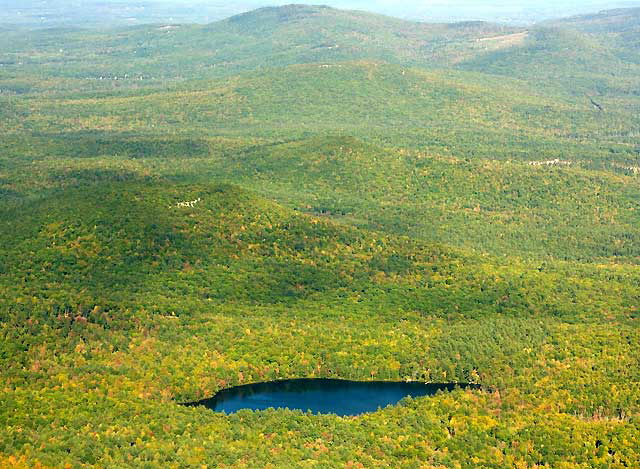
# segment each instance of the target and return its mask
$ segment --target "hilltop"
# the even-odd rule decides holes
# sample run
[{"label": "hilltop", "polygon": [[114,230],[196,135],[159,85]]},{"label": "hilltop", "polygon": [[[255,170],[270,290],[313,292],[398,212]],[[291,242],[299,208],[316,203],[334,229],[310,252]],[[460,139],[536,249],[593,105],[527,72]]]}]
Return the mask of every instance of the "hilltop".
[{"label": "hilltop", "polygon": [[[637,176],[630,172],[597,170],[576,151],[570,160],[493,160],[480,157],[464,158],[384,147],[346,136],[324,135],[282,141],[202,138],[198,140],[158,136],[139,139],[116,134],[102,134],[97,136],[59,136],[43,140],[28,140],[29,157],[12,158],[13,169],[7,170],[0,186],[6,193],[8,205],[20,210],[31,200],[45,200],[61,191],[108,183],[114,187],[140,180],[152,183],[165,179],[173,183],[224,181],[246,187],[289,208],[336,221],[345,226],[355,226],[395,235],[407,235],[424,241],[438,242],[500,256],[518,256],[535,259],[568,259],[593,262],[620,262],[637,264],[640,258],[638,246]],[[16,155],[27,144],[13,139]],[[78,213],[96,210],[85,207],[76,209]],[[141,213],[156,213],[150,206]]]},{"label": "hilltop", "polygon": [[361,11],[340,10],[324,5],[289,4],[282,6],[261,8],[233,16],[218,23],[211,24],[210,29],[220,25],[228,24],[238,26],[238,32],[246,34],[262,34],[266,31],[271,32],[278,28],[284,27],[291,23],[311,23],[316,22],[330,24],[340,21],[381,26],[387,24],[403,25],[409,22],[382,15]]},{"label": "hilltop", "polygon": [[336,219],[341,222],[421,239],[505,255],[515,254],[527,257],[592,260],[606,258],[636,263],[640,260],[640,252],[633,247],[640,234],[635,227],[639,222],[635,208],[636,181],[635,177],[613,176],[581,169],[578,164],[542,167],[520,162],[476,161],[429,157],[421,153],[407,153],[366,144],[354,138],[336,137],[317,137],[278,144],[260,145],[233,153],[210,164],[207,175],[235,181],[308,212]]},{"label": "hilltop", "polygon": [[[121,181],[119,174],[78,188],[70,188],[20,208],[2,212],[1,232],[3,301],[22,306],[28,315],[91,314],[102,310],[113,311],[135,308],[178,310],[181,303],[188,310],[208,302],[251,302],[266,304],[310,299],[327,301],[358,295],[374,302],[401,301],[407,307],[433,313],[475,315],[482,314],[480,305],[494,303],[502,285],[477,278],[487,274],[487,260],[473,254],[377,232],[358,230],[327,219],[302,214],[231,185],[169,184],[165,181]],[[290,174],[277,170],[262,175],[276,185],[280,178],[316,181],[321,191],[342,193],[309,170]],[[299,161],[280,161],[276,164],[301,166],[310,157],[320,158],[330,150],[326,142],[316,142]],[[456,310],[443,309],[443,289],[450,281],[467,296],[445,302]],[[336,142],[332,153],[339,158],[338,145],[351,161],[363,150],[349,141]],[[335,171],[322,171],[327,179],[351,184],[347,178],[355,171],[336,165]],[[392,276],[383,295],[375,292],[374,285],[380,285],[380,271]],[[426,282],[426,291],[412,291],[418,276]],[[529,276],[533,284],[555,274],[541,273]],[[275,152],[290,154],[301,146],[279,149]],[[479,269],[473,281],[465,277],[474,268]],[[514,315],[523,313],[518,306],[512,305]],[[434,268],[442,279],[430,278]],[[556,314],[563,309],[560,301],[555,307]],[[334,209],[318,208],[322,215]],[[494,268],[501,271],[500,261],[495,260]],[[363,183],[373,188],[375,179]],[[290,192],[293,196],[301,186],[293,187]],[[364,186],[351,197],[363,194]],[[379,164],[385,156],[378,151]],[[16,319],[4,315],[4,321]],[[173,285],[166,291],[162,285]]]},{"label": "hilltop", "polygon": [[246,136],[275,139],[332,133],[349,134],[382,142],[387,146],[411,147],[462,157],[488,157],[494,159],[552,160],[570,155],[595,162],[600,168],[614,162],[626,166],[636,166],[637,156],[633,145],[638,116],[634,99],[621,104],[615,96],[597,96],[606,112],[595,110],[587,95],[571,96],[545,92],[540,86],[523,79],[512,79],[474,72],[451,70],[429,71],[370,61],[306,64],[259,70],[229,78],[199,81],[154,90],[69,93],[58,95],[58,102],[28,93],[24,100],[6,97],[1,126],[8,136],[28,127],[32,133],[56,134],[62,132],[69,136],[69,128],[80,132],[191,134],[224,137]]}]

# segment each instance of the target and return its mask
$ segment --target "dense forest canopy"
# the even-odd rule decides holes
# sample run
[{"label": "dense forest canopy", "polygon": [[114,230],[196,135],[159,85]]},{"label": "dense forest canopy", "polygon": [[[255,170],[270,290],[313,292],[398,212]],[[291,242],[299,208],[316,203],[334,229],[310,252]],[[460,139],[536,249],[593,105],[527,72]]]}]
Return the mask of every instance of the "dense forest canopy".
[{"label": "dense forest canopy", "polygon": [[[0,466],[5,467],[610,467],[640,467],[640,119],[640,9],[615,10],[521,26],[481,22],[425,23],[323,6],[291,5],[252,11],[204,25],[169,23],[110,28],[1,26],[0,49]],[[346,418],[279,409],[227,415],[182,405],[235,385],[271,380],[316,377],[368,380],[474,383],[481,387],[414,399],[362,416]]]}]

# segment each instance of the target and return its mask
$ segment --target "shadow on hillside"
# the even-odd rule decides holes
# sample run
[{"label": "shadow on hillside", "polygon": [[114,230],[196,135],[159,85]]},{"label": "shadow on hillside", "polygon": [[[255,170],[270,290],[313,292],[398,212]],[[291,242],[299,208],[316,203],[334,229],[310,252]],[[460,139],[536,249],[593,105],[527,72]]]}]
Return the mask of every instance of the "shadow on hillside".
[{"label": "shadow on hillside", "polygon": [[58,134],[37,134],[29,139],[29,152],[37,156],[57,156],[67,158],[89,158],[105,156],[111,156],[135,159],[164,159],[187,158],[201,158],[210,156],[210,148],[207,140],[182,137],[168,136],[131,136],[116,133],[112,134],[108,133],[80,132],[81,133]]},{"label": "shadow on hillside", "polygon": [[113,309],[126,305],[134,293],[145,291],[145,286],[152,276],[181,269],[190,259],[189,253],[193,251],[191,242],[180,227],[180,218],[175,211],[168,209],[167,201],[175,192],[156,183],[132,182],[121,182],[105,177],[100,183],[62,191],[46,199],[16,210],[5,218],[0,225],[0,246],[5,252],[7,261],[3,271],[11,280],[15,293],[21,297],[31,298],[31,304],[51,313],[85,313],[96,308]]}]

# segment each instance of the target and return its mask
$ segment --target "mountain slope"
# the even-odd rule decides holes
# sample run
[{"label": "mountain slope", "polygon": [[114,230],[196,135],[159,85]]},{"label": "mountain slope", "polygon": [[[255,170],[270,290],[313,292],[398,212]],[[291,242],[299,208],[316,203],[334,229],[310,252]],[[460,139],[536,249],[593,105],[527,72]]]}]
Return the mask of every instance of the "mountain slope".
[{"label": "mountain slope", "polygon": [[640,58],[637,47],[640,36],[640,9],[623,9],[603,12],[599,14],[574,17],[541,24],[531,29],[526,41],[519,47],[490,53],[485,56],[473,58],[463,64],[462,68],[522,78],[554,87],[575,95],[586,94],[619,97],[627,103],[631,100],[637,106],[636,92],[638,82]]},{"label": "mountain slope", "polygon": [[[19,217],[3,212],[0,236],[2,250],[0,278],[5,304],[15,304],[14,314],[22,307],[26,314],[54,318],[59,314],[101,315],[104,310],[114,312],[133,307],[179,310],[179,304],[188,311],[195,305],[206,305],[208,301],[272,303],[310,299],[329,301],[356,295],[378,304],[389,302],[397,307],[449,314],[481,315],[484,308],[492,309],[504,286],[491,281],[483,258],[414,241],[361,231],[320,219],[305,216],[231,186],[192,184],[169,185],[165,182],[102,182],[70,190],[21,208]],[[523,288],[534,288],[554,273],[538,273],[511,279]],[[521,314],[525,297],[518,294],[500,308]],[[576,274],[577,289],[591,290]],[[447,285],[455,285],[448,300],[444,300]],[[598,311],[585,304],[579,314]],[[552,299],[557,314],[566,307]],[[554,294],[564,296],[564,288]]]},{"label": "mountain slope", "polygon": [[568,27],[589,33],[597,33],[620,34],[636,31],[640,25],[640,8],[622,8],[620,9],[606,10],[593,14],[579,15],[548,22],[550,24]]},{"label": "mountain slope", "polygon": [[[515,255],[523,257],[638,262],[638,231],[637,176],[632,173],[592,170],[577,158],[556,163],[470,159],[379,147],[353,137],[324,136],[276,142],[249,140],[200,139],[195,146],[180,138],[173,142],[165,137],[139,139],[118,135],[56,137],[55,142],[30,139],[28,145],[31,157],[13,157],[0,182],[8,206],[22,207],[30,200],[39,200],[62,189],[85,188],[97,184],[128,184],[137,180],[152,182],[167,178],[182,184],[224,181],[247,187],[288,207],[351,225],[474,249],[498,255]],[[149,155],[149,149],[195,148],[194,154],[185,153]],[[26,143],[15,141],[17,151]]]},{"label": "mountain slope", "polygon": [[[536,25],[530,28],[507,27],[480,22],[437,24],[410,22],[375,14],[316,6],[290,5],[260,9],[207,25],[163,25],[141,26],[103,31],[62,28],[36,31],[28,35],[10,31],[0,39],[0,79],[8,85],[5,92],[28,93],[77,90],[125,90],[162,86],[168,82],[228,76],[260,68],[312,63],[327,64],[357,60],[382,61],[399,65],[427,68],[457,67],[525,79],[538,89],[571,96],[591,94],[630,98],[637,87],[638,47],[637,9],[619,10]],[[36,80],[43,69],[56,80]]]},{"label": "mountain slope", "polygon": [[618,59],[635,64],[640,64],[640,8],[631,8],[603,11],[597,14],[577,16],[556,21],[552,24],[558,27],[576,29],[593,37],[599,37],[605,39],[605,44],[609,45]]},{"label": "mountain slope", "polygon": [[132,175],[171,177],[183,181],[231,181],[260,191],[264,195],[305,211],[337,215],[343,222],[431,241],[448,242],[490,253],[586,260],[609,258],[637,262],[637,177],[634,172],[640,162],[632,137],[639,117],[623,111],[598,112],[588,103],[546,96],[519,80],[497,78],[470,72],[431,72],[385,64],[363,62],[332,65],[299,65],[177,87],[163,92],[74,96],[62,99],[33,98],[7,101],[4,139],[0,164],[4,167],[0,184],[12,200],[35,196],[44,190],[72,185],[84,179],[99,181],[104,170],[114,170],[124,182]]},{"label": "mountain slope", "polygon": [[640,234],[637,230],[637,179],[581,170],[570,165],[563,168],[532,166],[528,164],[447,159],[383,149],[351,138],[323,137],[272,145],[258,146],[229,155],[210,165],[204,173],[209,177],[234,180],[307,211],[332,217],[342,221],[394,233],[502,254],[587,260],[608,257],[634,262],[640,261],[640,251],[634,248]]},{"label": "mountain slope", "polygon": [[[56,146],[63,142],[69,155],[84,151],[86,156],[95,156],[101,147],[95,143],[87,147],[89,140],[111,139],[114,134],[126,135],[139,134],[138,139],[170,136],[181,143],[156,145],[156,154],[166,154],[173,149],[181,155],[202,153],[197,141],[203,137],[281,140],[328,134],[351,135],[387,146],[418,149],[434,155],[474,158],[535,161],[566,160],[583,162],[591,167],[612,169],[638,167],[638,153],[635,149],[635,137],[639,120],[631,102],[619,107],[615,99],[597,97],[606,112],[594,108],[587,96],[570,97],[545,93],[526,81],[461,71],[428,71],[372,62],[297,65],[254,72],[230,78],[191,83],[161,90],[122,93],[88,93],[68,95],[54,100],[37,96],[2,98],[0,127],[7,138],[27,132],[36,137],[57,135]],[[33,154],[37,140],[31,145],[9,145],[6,155],[18,148],[16,156]],[[123,148],[121,154],[135,150]]]},{"label": "mountain slope", "polygon": [[[335,468],[353,461],[382,466],[417,466],[428,457],[444,466],[473,457],[488,464],[531,460],[586,465],[595,460],[637,462],[638,369],[633,347],[638,340],[638,268],[631,266],[502,260],[337,225],[330,221],[301,215],[231,185],[173,184],[169,181],[111,181],[104,175],[101,180],[68,190],[10,212],[0,210],[0,421],[0,463],[4,466],[58,465],[189,466],[210,463],[292,466],[306,457]],[[225,415],[177,404],[212,395],[219,389],[250,382],[298,377],[475,382],[486,387],[477,391],[456,391],[408,401],[352,420],[283,409]],[[593,443],[597,439],[617,454],[600,454]],[[388,450],[390,440],[406,446],[408,454]],[[521,449],[511,441],[528,442],[534,449]],[[504,452],[494,458],[494,445],[504,445]],[[362,446],[372,448],[373,457],[361,452]]]},{"label": "mountain slope", "polygon": [[204,26],[184,25],[144,26],[104,31],[63,30],[59,29],[36,31],[29,35],[13,34],[0,39],[0,63],[5,64],[1,72],[6,75],[33,72],[44,67],[49,75],[66,80],[49,86],[58,87],[78,85],[102,89],[156,85],[163,81],[233,75],[246,70],[303,63],[334,63],[338,61],[363,59],[388,61],[392,63],[422,65],[447,64],[489,50],[513,46],[509,41],[492,41],[478,42],[477,39],[521,32],[521,29],[481,23],[473,23],[453,25],[414,23],[374,14],[311,6],[290,5],[282,7],[261,9]]}]

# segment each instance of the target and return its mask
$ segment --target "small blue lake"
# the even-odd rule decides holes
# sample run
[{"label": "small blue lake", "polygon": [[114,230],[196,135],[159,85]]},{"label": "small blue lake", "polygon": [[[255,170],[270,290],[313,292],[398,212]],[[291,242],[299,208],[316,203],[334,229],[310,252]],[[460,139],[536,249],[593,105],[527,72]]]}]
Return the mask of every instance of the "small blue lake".
[{"label": "small blue lake", "polygon": [[192,406],[204,406],[216,412],[234,413],[242,409],[263,410],[270,408],[285,408],[327,414],[336,414],[340,416],[352,416],[376,411],[387,406],[396,404],[405,397],[419,397],[433,395],[440,391],[450,391],[457,388],[469,388],[478,389],[479,385],[471,385],[447,383],[443,384],[427,384],[416,382],[367,382],[330,379],[293,379],[244,385],[219,391],[214,397],[185,405]]}]

